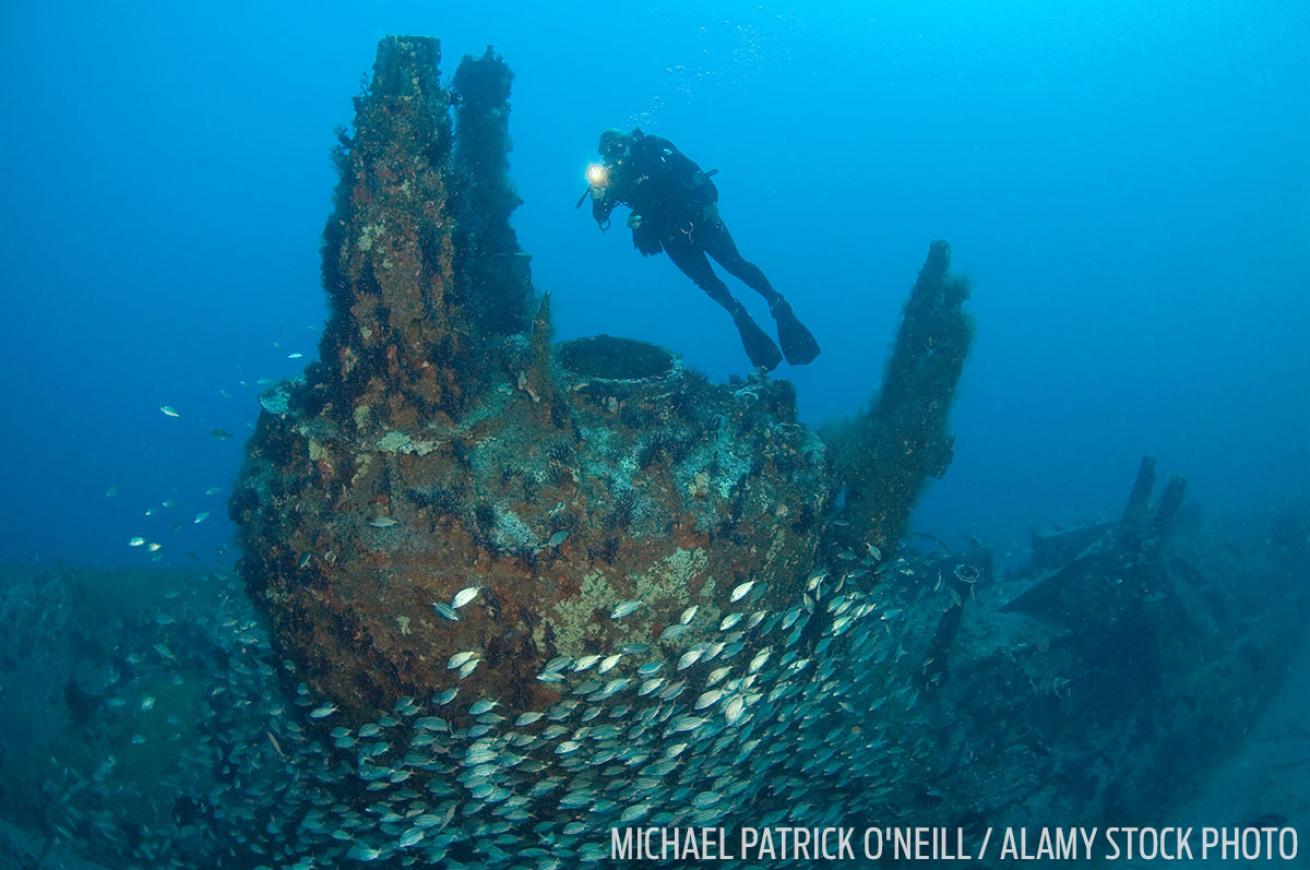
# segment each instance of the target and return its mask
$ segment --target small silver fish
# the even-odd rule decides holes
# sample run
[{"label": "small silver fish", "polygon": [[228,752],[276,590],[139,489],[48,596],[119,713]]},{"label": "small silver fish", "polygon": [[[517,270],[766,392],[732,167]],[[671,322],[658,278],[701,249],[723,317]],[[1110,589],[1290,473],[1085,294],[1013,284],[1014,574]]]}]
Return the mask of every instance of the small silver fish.
[{"label": "small silver fish", "polygon": [[614,607],[610,614],[611,618],[617,620],[630,615],[643,606],[643,602],[639,600],[627,600],[620,603]]},{"label": "small silver fish", "polygon": [[374,861],[382,855],[382,850],[370,847],[360,841],[356,841],[347,853],[347,857],[357,861],[368,862]]},{"label": "small silver fish", "polygon": [[181,414],[176,409],[169,405],[160,406],[160,410],[165,416],[173,418],[180,418]]},{"label": "small silver fish", "polygon": [[731,591],[730,601],[733,603],[739,601],[749,594],[756,584],[756,581],[751,580],[740,584]]},{"label": "small silver fish", "polygon": [[327,717],[338,711],[339,708],[333,704],[328,704],[316,708],[309,713],[310,717],[314,719],[322,719]]},{"label": "small silver fish", "polygon": [[692,806],[697,809],[707,809],[718,803],[721,799],[721,795],[715,792],[709,791],[705,791],[697,794],[692,798]]},{"label": "small silver fish", "polygon": [[702,717],[682,716],[674,721],[673,729],[673,733],[680,733],[686,731],[693,731],[705,724],[708,720]]},{"label": "small silver fish", "polygon": [[459,621],[459,617],[455,610],[449,605],[443,602],[434,602],[432,606],[438,615],[450,621]]},{"label": "small silver fish", "polygon": [[372,527],[382,529],[395,526],[399,523],[394,518],[388,517],[376,517],[369,520],[369,525]]},{"label": "small silver fish", "polygon": [[681,656],[677,664],[677,670],[683,670],[699,661],[704,653],[703,649],[697,648],[688,651]]},{"label": "small silver fish", "polygon": [[477,656],[477,651],[464,651],[454,654],[449,658],[447,668],[453,670],[459,668]]},{"label": "small silver fish", "polygon": [[557,656],[548,662],[543,670],[549,672],[556,672],[563,669],[573,662],[569,656]]},{"label": "small silver fish", "polygon": [[478,595],[482,587],[478,586],[472,586],[461,590],[455,595],[452,601],[452,606],[455,610],[461,608],[475,599]]},{"label": "small silver fish", "polygon": [[[625,688],[632,681],[627,677],[622,677],[611,680],[604,688],[601,693],[602,697],[609,697]],[[596,712],[599,713],[599,707]]]},{"label": "small silver fish", "polygon": [[686,623],[680,623],[668,626],[661,634],[660,641],[671,641],[686,633],[689,627]]},{"label": "small silver fish", "polygon": [[693,709],[698,711],[714,705],[720,700],[723,694],[723,690],[712,689],[701,694],[696,701]]}]

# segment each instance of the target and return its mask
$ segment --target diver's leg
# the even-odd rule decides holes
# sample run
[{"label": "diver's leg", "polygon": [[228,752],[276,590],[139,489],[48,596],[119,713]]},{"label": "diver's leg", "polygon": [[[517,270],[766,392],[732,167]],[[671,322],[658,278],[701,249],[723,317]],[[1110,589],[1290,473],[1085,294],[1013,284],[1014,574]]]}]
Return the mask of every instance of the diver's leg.
[{"label": "diver's leg", "polygon": [[730,312],[741,305],[731,294],[727,286],[714,272],[704,251],[687,241],[686,236],[679,235],[662,240],[662,246],[674,264],[711,298]]},{"label": "diver's leg", "polygon": [[759,267],[743,258],[739,252],[724,222],[716,217],[697,226],[694,233],[695,241],[729,273],[746,284],[762,296],[772,305],[780,296]]},{"label": "diver's leg", "polygon": [[690,243],[685,236],[663,240],[663,247],[675,265],[713,299],[730,313],[738,330],[744,347],[753,365],[771,370],[781,362],[782,356],[775,344],[754,321],[739,300],[733,297],[726,285],[714,272],[703,250]]},{"label": "diver's leg", "polygon": [[755,290],[767,300],[778,329],[779,342],[789,364],[802,365],[813,361],[821,353],[818,343],[810,332],[796,317],[789,304],[772,286],[762,271],[758,267],[742,258],[722,220],[716,218],[697,228],[697,238],[707,252],[729,272]]}]

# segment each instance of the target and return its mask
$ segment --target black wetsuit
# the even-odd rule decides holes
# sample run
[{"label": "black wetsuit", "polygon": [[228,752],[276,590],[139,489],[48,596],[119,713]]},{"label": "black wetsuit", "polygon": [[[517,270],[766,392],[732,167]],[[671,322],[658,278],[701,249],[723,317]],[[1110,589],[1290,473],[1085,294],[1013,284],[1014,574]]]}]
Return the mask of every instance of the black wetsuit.
[{"label": "black wetsuit", "polygon": [[[759,268],[742,257],[717,210],[718,191],[710,176],[666,139],[636,131],[620,140],[627,146],[608,162],[604,186],[593,189],[593,216],[604,230],[615,206],[629,205],[634,246],[647,256],[664,251],[679,269],[731,314],[752,364],[771,370],[784,358],[797,365],[811,362],[820,352],[818,344]],[[778,327],[782,351],[751,317],[710,265],[710,257],[766,299]]]},{"label": "black wetsuit", "polygon": [[669,140],[654,135],[636,134],[627,158],[609,165],[609,177],[602,197],[593,200],[593,217],[605,226],[613,209],[621,203],[630,207],[641,223],[632,229],[634,246],[647,256],[664,251],[681,270],[718,303],[731,311],[739,304],[710,265],[707,255],[771,303],[779,296],[761,270],[742,257],[717,210],[718,191],[711,178],[696,163],[681,153]]}]

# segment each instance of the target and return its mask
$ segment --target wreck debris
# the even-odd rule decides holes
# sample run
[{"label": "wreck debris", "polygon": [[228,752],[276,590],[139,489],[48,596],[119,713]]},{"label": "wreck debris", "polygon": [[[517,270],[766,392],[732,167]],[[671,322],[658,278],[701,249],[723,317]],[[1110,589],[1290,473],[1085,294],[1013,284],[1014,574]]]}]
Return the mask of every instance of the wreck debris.
[{"label": "wreck debris", "polygon": [[533,292],[530,274],[530,256],[521,250],[509,220],[512,212],[521,204],[508,175],[510,94],[512,73],[501,57],[488,48],[481,58],[464,58],[452,79],[455,123],[453,188],[457,202],[454,241],[454,266],[459,277],[455,287],[473,330],[470,337],[476,341],[519,333],[527,330]]},{"label": "wreck debris", "polygon": [[[1049,818],[1164,819],[1168,802],[1196,786],[1209,765],[1232,750],[1272,694],[1305,628],[1306,592],[1291,561],[1278,568],[1249,548],[1239,554],[1198,522],[1178,523],[1185,483],[1180,477],[1166,483],[1152,508],[1156,463],[1148,457],[1140,466],[1123,515],[1116,521],[1034,534],[1031,564],[990,585],[978,584],[953,646],[949,676],[935,695],[944,709],[972,723],[959,737],[959,747],[993,747],[943,771],[937,780],[944,803],[961,806],[962,787],[971,795],[993,794],[997,776],[1005,780],[1004,792],[1024,795]],[[1008,814],[989,808],[991,825]]]},{"label": "wreck debris", "polygon": [[1033,533],[1033,565],[1041,570],[1031,587],[1008,604],[1006,609],[1022,610],[1114,635],[1110,628],[1145,607],[1148,595],[1157,600],[1167,592],[1167,576],[1160,557],[1186,490],[1185,479],[1174,477],[1166,485],[1153,513],[1149,502],[1155,483],[1155,459],[1143,457],[1124,511],[1118,522],[1094,524],[1053,534]]},{"label": "wreck debris", "polygon": [[[323,364],[268,396],[230,509],[241,530],[246,584],[271,618],[276,641],[315,691],[354,717],[386,708],[399,696],[431,696],[456,686],[529,709],[557,699],[559,690],[537,676],[553,657],[611,654],[623,644],[647,644],[675,659],[731,604],[730,594],[759,576],[763,601],[781,602],[812,561],[827,510],[827,458],[819,438],[797,423],[791,386],[762,379],[720,387],[685,369],[670,351],[641,342],[601,335],[551,347],[548,298],[532,308],[530,279],[507,218],[518,202],[505,176],[510,72],[494,53],[463,61],[454,78],[456,123],[449,124],[450,94],[438,82],[436,41],[409,37],[382,40],[371,87],[356,100],[356,132],[343,152],[337,210],[325,231],[324,274],[333,305],[322,345]],[[700,605],[705,618],[674,643],[659,638],[691,604]],[[455,613],[437,608],[473,584],[482,595]],[[455,675],[443,664],[460,649],[479,653]],[[619,622],[607,615],[630,599],[646,605]]]},{"label": "wreck debris", "polygon": [[[945,590],[948,601],[928,644],[920,675],[920,681],[925,690],[937,689],[947,679],[952,649],[962,625],[967,602],[973,601],[977,584],[991,582],[993,573],[992,554],[990,550],[977,549],[962,558],[948,556],[937,563],[935,573],[938,579],[934,592]],[[927,574],[934,573],[931,562]]]},{"label": "wreck debris", "polygon": [[929,478],[943,477],[952,457],[953,439],[947,428],[948,415],[972,338],[972,325],[961,308],[969,293],[966,280],[949,274],[949,245],[941,240],[933,243],[910,295],[879,393],[869,411],[843,425],[830,428],[827,441],[833,446],[839,474],[846,487],[845,525],[833,529],[833,541],[846,546],[857,546],[866,541],[888,549],[901,539],[911,511]]},{"label": "wreck debris", "polygon": [[454,270],[448,164],[451,134],[447,92],[437,85],[438,43],[431,39],[390,37],[380,41],[371,88],[356,99],[355,131],[338,149],[339,180],[335,208],[324,230],[323,277],[332,311],[320,345],[321,373],[311,366],[312,391],[306,399],[361,435],[377,433],[384,425],[403,422],[409,427],[437,420],[452,420],[467,401],[468,384],[459,379],[477,354],[466,338],[472,330],[453,290]]}]

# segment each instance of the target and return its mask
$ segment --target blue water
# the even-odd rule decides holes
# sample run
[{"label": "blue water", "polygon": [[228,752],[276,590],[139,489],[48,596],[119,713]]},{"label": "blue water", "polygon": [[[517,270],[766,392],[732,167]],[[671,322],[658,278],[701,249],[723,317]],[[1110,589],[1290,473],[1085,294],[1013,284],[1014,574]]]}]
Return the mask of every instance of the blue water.
[{"label": "blue water", "polygon": [[[0,11],[0,159],[5,187],[0,219],[4,412],[0,419],[0,487],[6,503],[0,558],[115,565],[147,561],[130,536],[159,540],[164,564],[225,562],[232,554],[224,501],[257,409],[257,379],[293,376],[314,356],[324,312],[317,251],[335,177],[327,154],[383,34],[422,33],[442,38],[445,69],[492,43],[515,71],[512,172],[525,203],[514,220],[540,290],[553,292],[559,338],[604,331],[662,342],[717,379],[747,368],[729,319],[662,258],[641,259],[620,227],[603,236],[574,204],[601,128],[638,125],[667,137],[718,177],[722,213],[745,255],[763,267],[825,347],[815,365],[777,373],[796,382],[803,416],[811,423],[859,409],[877,383],[908,287],[932,238],[952,242],[955,267],[972,278],[978,335],[953,416],[957,459],[920,505],[916,526],[948,538],[972,535],[1017,553],[1029,525],[1116,512],[1143,452],[1192,480],[1191,496],[1214,516],[1261,515],[1310,492],[1310,99],[1310,7],[1301,0],[1219,4],[1172,2],[711,4],[396,4],[99,4],[7,2]],[[761,301],[735,282],[732,288],[767,322]]]}]

